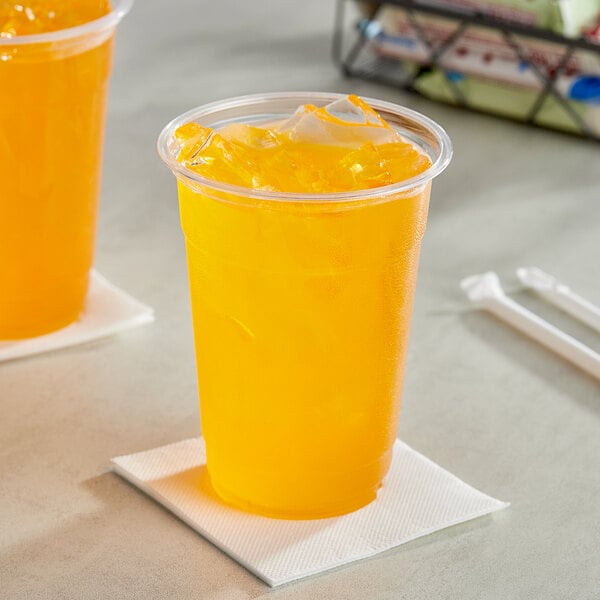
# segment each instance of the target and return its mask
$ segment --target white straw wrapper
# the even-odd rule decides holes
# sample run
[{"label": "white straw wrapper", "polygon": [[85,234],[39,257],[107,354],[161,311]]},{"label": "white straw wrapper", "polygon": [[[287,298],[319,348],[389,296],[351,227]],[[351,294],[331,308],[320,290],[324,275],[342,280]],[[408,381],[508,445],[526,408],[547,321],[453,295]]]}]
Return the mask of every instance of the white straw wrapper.
[{"label": "white straw wrapper", "polygon": [[543,299],[563,310],[570,315],[584,323],[600,333],[600,308],[575,293],[567,286],[558,281],[555,277],[546,273],[537,267],[522,267],[517,270],[517,275],[522,284],[538,293]]},{"label": "white straw wrapper", "polygon": [[600,379],[600,355],[576,339],[546,321],[505,295],[496,272],[488,272],[464,278],[461,282],[461,286],[473,303],[487,310],[499,318],[579,367],[596,378]]}]

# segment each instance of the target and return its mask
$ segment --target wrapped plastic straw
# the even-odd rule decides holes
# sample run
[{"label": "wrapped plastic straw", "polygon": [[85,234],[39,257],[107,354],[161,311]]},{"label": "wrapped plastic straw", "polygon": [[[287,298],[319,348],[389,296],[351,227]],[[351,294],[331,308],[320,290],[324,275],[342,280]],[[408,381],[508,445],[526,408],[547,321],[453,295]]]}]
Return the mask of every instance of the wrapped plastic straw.
[{"label": "wrapped plastic straw", "polygon": [[461,286],[471,301],[556,353],[596,378],[600,380],[600,355],[576,339],[572,337],[505,295],[496,272],[488,272],[464,278],[461,282]]},{"label": "wrapped plastic straw", "polygon": [[538,293],[543,299],[558,307],[600,333],[600,309],[574,292],[567,286],[558,281],[555,277],[546,273],[537,267],[522,267],[517,270],[517,275],[522,284]]}]

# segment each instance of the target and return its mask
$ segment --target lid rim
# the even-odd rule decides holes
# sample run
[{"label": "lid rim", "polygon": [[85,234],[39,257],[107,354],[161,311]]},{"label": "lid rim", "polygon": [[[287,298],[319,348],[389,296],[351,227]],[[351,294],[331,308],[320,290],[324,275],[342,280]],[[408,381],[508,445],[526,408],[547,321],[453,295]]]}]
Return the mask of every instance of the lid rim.
[{"label": "lid rim", "polygon": [[4,46],[18,46],[57,42],[74,39],[85,35],[89,33],[96,33],[116,26],[129,11],[134,3],[134,0],[113,0],[112,4],[113,8],[110,12],[96,19],[75,26],[48,32],[32,34],[20,35],[12,37],[0,37],[0,50]]}]

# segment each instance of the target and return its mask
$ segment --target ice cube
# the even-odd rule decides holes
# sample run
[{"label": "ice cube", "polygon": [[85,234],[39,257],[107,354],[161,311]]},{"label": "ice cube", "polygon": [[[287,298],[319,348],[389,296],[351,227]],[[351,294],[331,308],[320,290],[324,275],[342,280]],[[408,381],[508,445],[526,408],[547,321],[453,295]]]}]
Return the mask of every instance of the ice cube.
[{"label": "ice cube", "polygon": [[378,146],[371,143],[366,143],[357,150],[351,151],[340,160],[337,170],[341,173],[345,171],[351,173],[354,179],[355,187],[372,188],[387,185],[413,177],[426,169],[430,163],[429,159],[409,144],[386,144]]},{"label": "ice cube", "polygon": [[[183,141],[180,150],[178,160],[199,174],[211,179],[254,189],[271,190],[272,186],[265,180],[263,165],[256,161],[255,149],[232,136],[232,132],[225,128],[219,132],[190,123],[177,130],[175,136]],[[243,130],[245,136],[251,135],[257,140],[258,130],[251,132]],[[268,140],[268,136],[263,136],[262,141]],[[196,127],[187,127],[191,125]],[[241,128],[238,133],[242,132]]]},{"label": "ice cube", "polygon": [[300,143],[313,143],[327,145],[358,147],[366,143],[372,143],[377,145],[399,141],[400,137],[395,130],[391,127],[370,107],[363,101],[355,95],[350,95],[319,108],[309,104],[299,108],[293,116],[278,127],[278,132],[287,133],[292,141]]},{"label": "ice cube", "polygon": [[196,158],[203,147],[212,134],[213,130],[202,126],[195,122],[190,122],[176,129],[175,135],[175,139],[178,146],[178,161],[187,166],[194,166],[196,163]]},{"label": "ice cube", "polygon": [[219,132],[225,140],[240,143],[252,148],[261,149],[272,148],[280,144],[274,132],[268,128],[255,126],[239,123],[233,123],[223,127]]}]

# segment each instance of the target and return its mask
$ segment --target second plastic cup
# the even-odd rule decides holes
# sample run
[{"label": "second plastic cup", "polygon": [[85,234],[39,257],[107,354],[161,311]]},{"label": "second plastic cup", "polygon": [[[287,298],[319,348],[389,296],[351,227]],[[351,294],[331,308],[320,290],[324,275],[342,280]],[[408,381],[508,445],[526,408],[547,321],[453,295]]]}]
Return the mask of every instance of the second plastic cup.
[{"label": "second plastic cup", "polygon": [[328,517],[352,511],[374,500],[389,467],[396,434],[420,243],[425,230],[431,181],[450,162],[451,144],[445,132],[430,119],[397,105],[368,99],[368,103],[389,123],[430,156],[433,165],[418,177],[387,187],[356,192],[315,195],[255,191],[208,180],[177,163],[178,145],[173,131],[190,120],[216,129],[231,121],[251,122],[288,117],[300,104],[324,105],[340,97],[336,94],[300,93],[242,97],[207,105],[184,114],[166,127],[159,140],[159,153],[178,178],[181,220],[186,240],[196,351],[202,430],[206,443],[208,472],[215,491],[226,502],[244,510],[273,517],[299,519]]},{"label": "second plastic cup", "polygon": [[114,0],[112,13],[80,26],[47,33],[0,39],[0,196],[0,339],[26,338],[51,332],[77,319],[83,309],[93,257],[100,179],[105,109],[115,27],[134,0]]}]

